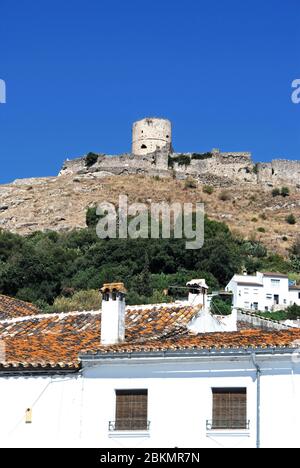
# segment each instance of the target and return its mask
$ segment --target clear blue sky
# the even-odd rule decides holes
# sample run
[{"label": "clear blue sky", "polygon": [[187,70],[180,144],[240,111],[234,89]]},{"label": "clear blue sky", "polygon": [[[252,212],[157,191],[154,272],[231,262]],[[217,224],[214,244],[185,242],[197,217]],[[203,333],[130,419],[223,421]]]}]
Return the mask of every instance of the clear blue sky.
[{"label": "clear blue sky", "polygon": [[300,0],[186,0],[182,1],[166,0],[143,2],[135,0],[30,0],[26,1],[0,0],[0,78],[5,80],[7,85],[7,104],[0,106],[0,144],[1,166],[0,182],[6,182],[21,177],[55,175],[59,170],[64,159],[78,156],[91,151],[113,154],[130,150],[132,122],[145,116],[165,116],[173,121],[174,145],[176,151],[207,151],[216,146],[226,151],[252,150],[255,160],[269,160],[275,157],[300,159],[300,106],[291,103],[291,82],[300,76]]}]

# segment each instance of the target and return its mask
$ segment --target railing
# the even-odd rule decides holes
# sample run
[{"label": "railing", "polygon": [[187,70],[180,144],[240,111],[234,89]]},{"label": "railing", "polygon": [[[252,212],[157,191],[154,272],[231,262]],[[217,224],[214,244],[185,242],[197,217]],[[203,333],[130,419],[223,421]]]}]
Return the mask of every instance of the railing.
[{"label": "railing", "polygon": [[250,421],[248,420],[227,420],[216,419],[212,420],[207,420],[206,423],[206,429],[209,430],[249,430],[250,426]]},{"label": "railing", "polygon": [[110,432],[117,431],[149,431],[150,427],[150,421],[143,419],[137,418],[133,418],[135,419],[119,419],[115,421],[109,421],[109,430]]}]

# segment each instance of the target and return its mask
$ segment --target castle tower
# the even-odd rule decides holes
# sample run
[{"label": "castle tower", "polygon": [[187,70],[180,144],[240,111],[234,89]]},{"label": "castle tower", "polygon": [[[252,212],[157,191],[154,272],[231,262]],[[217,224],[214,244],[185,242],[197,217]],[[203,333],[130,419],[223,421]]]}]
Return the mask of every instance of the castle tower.
[{"label": "castle tower", "polygon": [[166,149],[171,150],[172,144],[172,132],[171,123],[169,120],[156,118],[146,118],[133,123],[132,140],[132,153],[135,155],[145,155],[161,149]]}]

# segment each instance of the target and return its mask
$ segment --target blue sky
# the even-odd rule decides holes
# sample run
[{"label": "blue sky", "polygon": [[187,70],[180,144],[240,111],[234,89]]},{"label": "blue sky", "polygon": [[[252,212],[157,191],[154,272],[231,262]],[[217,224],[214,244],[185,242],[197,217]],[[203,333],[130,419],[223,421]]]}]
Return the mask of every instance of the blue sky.
[{"label": "blue sky", "polygon": [[163,116],[172,119],[175,151],[207,151],[216,146],[225,151],[252,151],[255,160],[266,161],[276,157],[300,159],[300,106],[291,102],[291,82],[300,76],[299,52],[300,36],[300,0],[213,0],[165,0],[146,2],[134,0],[58,0],[28,1],[0,0],[0,79],[5,80],[7,87],[7,103],[0,106],[0,149],[1,163],[0,184],[22,177],[56,175],[64,159],[78,156],[91,151],[113,154],[130,150],[132,122],[145,116]]}]

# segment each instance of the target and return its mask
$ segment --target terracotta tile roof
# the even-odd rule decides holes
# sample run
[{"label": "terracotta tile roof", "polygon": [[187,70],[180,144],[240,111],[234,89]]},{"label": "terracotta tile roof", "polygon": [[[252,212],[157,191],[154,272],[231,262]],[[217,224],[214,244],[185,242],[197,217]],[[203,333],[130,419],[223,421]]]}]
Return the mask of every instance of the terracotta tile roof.
[{"label": "terracotta tile roof", "polygon": [[197,312],[193,307],[181,304],[172,305],[141,307],[127,307],[126,312],[126,333],[125,342],[117,345],[104,347],[100,345],[101,312],[74,312],[62,314],[44,314],[18,318],[7,319],[0,323],[0,345],[4,344],[6,355],[5,365],[0,365],[0,369],[15,368],[19,370],[35,368],[60,368],[64,370],[75,369],[80,366],[79,353],[105,353],[109,352],[120,353],[136,351],[147,351],[191,349],[266,347],[289,346],[296,340],[300,340],[300,329],[292,329],[281,331],[244,330],[231,333],[218,333],[194,334],[188,330],[187,326]]},{"label": "terracotta tile roof", "polygon": [[195,349],[220,349],[229,348],[233,349],[246,348],[265,348],[288,347],[299,347],[300,333],[300,329],[293,329],[278,331],[266,331],[254,329],[243,330],[236,332],[226,332],[208,333],[193,335],[187,332],[175,337],[154,341],[147,341],[143,343],[124,343],[111,346],[99,347],[98,353],[104,354],[109,352],[122,353],[142,351],[188,350]]},{"label": "terracotta tile roof", "polygon": [[[6,362],[16,365],[17,363],[63,365],[79,364],[79,353],[88,350],[97,351],[100,345],[101,312],[76,312],[78,313],[48,314],[9,320],[0,324],[0,340],[5,344]],[[148,341],[164,339],[177,336],[187,330],[187,325],[195,315],[195,309],[189,306],[177,305],[158,307],[142,308],[126,308],[126,342],[142,343]]]},{"label": "terracotta tile roof", "polygon": [[39,309],[32,304],[16,299],[4,295],[0,295],[0,320],[12,319],[18,317],[35,315],[40,313]]}]

